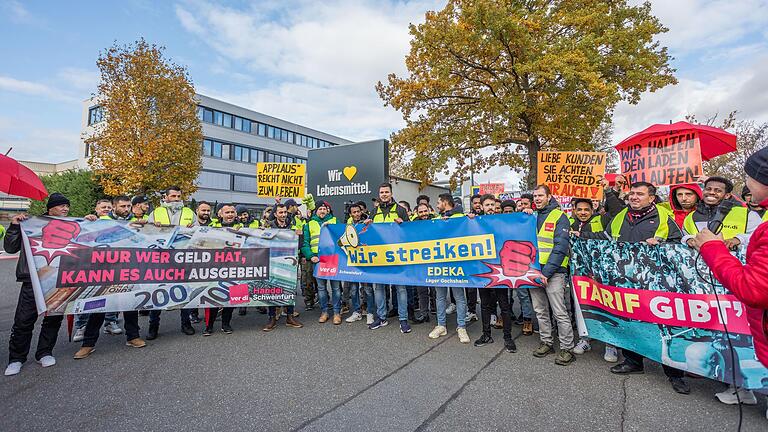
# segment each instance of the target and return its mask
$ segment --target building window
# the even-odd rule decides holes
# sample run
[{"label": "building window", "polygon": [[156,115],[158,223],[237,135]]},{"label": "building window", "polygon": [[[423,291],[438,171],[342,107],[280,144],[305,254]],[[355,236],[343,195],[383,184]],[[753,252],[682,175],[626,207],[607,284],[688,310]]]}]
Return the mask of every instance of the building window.
[{"label": "building window", "polygon": [[250,152],[250,159],[251,163],[263,162],[264,161],[263,156],[263,152],[259,150],[255,149],[251,149]]},{"label": "building window", "polygon": [[251,124],[250,120],[244,119],[239,117],[235,117],[234,120],[234,128],[241,131],[248,133],[252,132],[251,131]]},{"label": "building window", "polygon": [[222,148],[222,143],[204,138],[203,143],[203,154],[206,156],[221,158],[223,157]]},{"label": "building window", "polygon": [[90,108],[89,107],[88,120],[88,126],[101,122],[103,119],[103,108],[100,106],[95,106]]},{"label": "building window", "polygon": [[202,170],[197,181],[199,187],[204,188],[224,190],[231,190],[231,175],[229,174],[215,172]]},{"label": "building window", "polygon": [[233,155],[232,159],[235,160],[245,162],[250,162],[250,153],[249,149],[239,146],[233,146]]},{"label": "building window", "polygon": [[232,115],[224,113],[223,114],[223,121],[222,126],[229,128],[232,128]]},{"label": "building window", "polygon": [[258,124],[258,135],[262,136],[266,136],[266,129],[267,131],[266,125],[259,123]]},{"label": "building window", "polygon": [[256,181],[256,177],[252,176],[234,175],[233,178],[233,190],[241,192],[257,192]]}]

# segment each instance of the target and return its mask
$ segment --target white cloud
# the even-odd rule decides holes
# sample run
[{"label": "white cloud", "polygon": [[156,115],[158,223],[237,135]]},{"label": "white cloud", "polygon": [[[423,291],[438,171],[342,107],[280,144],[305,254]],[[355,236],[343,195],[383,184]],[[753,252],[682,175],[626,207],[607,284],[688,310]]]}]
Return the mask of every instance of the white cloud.
[{"label": "white cloud", "polygon": [[742,67],[717,76],[709,81],[686,79],[680,79],[677,85],[664,88],[654,93],[646,93],[638,105],[620,104],[617,108],[613,119],[615,127],[614,140],[617,143],[630,135],[656,123],[665,123],[683,120],[687,114],[696,114],[700,120],[718,113],[721,118],[734,110],[739,111],[738,118],[760,121],[768,121],[768,79],[762,71],[768,70],[768,55]]},{"label": "white cloud", "polygon": [[768,4],[759,0],[742,0],[738,1],[726,0],[653,0],[652,5],[652,11],[670,31],[659,38],[662,43],[670,48],[673,53],[685,53],[698,50],[712,50],[736,42],[745,37],[763,30],[768,23]]},{"label": "white cloud", "polygon": [[31,14],[29,12],[20,2],[14,0],[10,0],[3,3],[3,9],[7,11],[12,20],[16,22],[23,22],[27,21],[31,18]]},{"label": "white cloud", "polygon": [[77,102],[78,98],[57,88],[53,88],[47,85],[36,82],[22,80],[16,79],[12,77],[0,75],[0,91],[4,91],[33,96],[38,96],[65,102]]},{"label": "white cloud", "polygon": [[73,67],[66,67],[57,72],[57,78],[69,87],[68,90],[81,94],[81,99],[84,99],[90,95],[90,93],[95,91],[100,78],[99,71]]},{"label": "white cloud", "polygon": [[58,163],[76,158],[80,139],[79,132],[68,129],[52,129],[42,128],[37,124],[30,124],[22,122],[18,119],[0,118],[0,152],[5,153],[10,148],[14,148],[9,155],[15,159]]}]

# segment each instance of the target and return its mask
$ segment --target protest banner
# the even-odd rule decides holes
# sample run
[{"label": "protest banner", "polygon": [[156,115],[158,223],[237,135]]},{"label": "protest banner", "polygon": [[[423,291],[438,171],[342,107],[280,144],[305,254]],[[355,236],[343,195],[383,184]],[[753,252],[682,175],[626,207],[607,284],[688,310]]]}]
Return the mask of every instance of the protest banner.
[{"label": "protest banner", "polygon": [[681,134],[660,136],[627,147],[618,149],[621,162],[621,172],[630,179],[630,183],[648,182],[657,186],[693,183],[703,174],[702,161],[699,136],[695,131]]},{"label": "protest banner", "polygon": [[487,183],[485,184],[480,184],[478,187],[478,193],[481,195],[489,194],[493,195],[497,197],[504,192],[505,188],[504,183]]},{"label": "protest banner", "polygon": [[[768,371],[756,359],[752,338],[746,318],[744,305],[713,278],[714,286],[709,282],[709,270],[700,259],[697,263],[695,250],[682,244],[667,244],[652,246],[645,243],[621,243],[599,240],[578,240],[573,241],[571,265],[574,294],[579,306],[576,314],[581,334],[636,352],[655,361],[698,375],[730,383],[735,367],[736,385],[748,388],[763,388],[768,380]],[[733,354],[730,349],[725,326],[730,334]]]},{"label": "protest banner", "polygon": [[273,198],[277,197],[284,198],[303,198],[305,193],[306,173],[306,165],[297,163],[257,162],[257,196],[262,197]]},{"label": "protest banner", "polygon": [[341,224],[326,225],[320,232],[319,263],[315,269],[316,277],[335,280],[402,285],[438,286],[527,288],[538,285],[541,276],[537,257],[535,216],[520,214],[505,214],[471,218],[457,218],[416,221],[399,224],[394,223],[345,225]]},{"label": "protest banner", "polygon": [[232,229],[204,227],[160,227],[103,219],[92,221],[68,218],[36,217],[22,222],[22,229],[29,268],[39,313],[70,314],[134,310],[198,308],[230,306],[273,306],[293,305],[296,291],[298,236],[291,230]]},{"label": "protest banner", "polygon": [[606,152],[555,152],[539,151],[538,159],[537,183],[548,185],[553,195],[574,198],[582,198],[598,200],[602,199],[603,189],[600,183],[605,173],[606,161]]}]

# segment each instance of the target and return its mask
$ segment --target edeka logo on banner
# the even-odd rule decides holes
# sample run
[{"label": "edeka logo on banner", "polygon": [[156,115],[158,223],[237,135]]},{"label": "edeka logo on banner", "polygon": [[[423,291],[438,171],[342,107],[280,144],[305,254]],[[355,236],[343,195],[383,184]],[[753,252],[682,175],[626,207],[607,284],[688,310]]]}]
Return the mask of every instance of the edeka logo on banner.
[{"label": "edeka logo on banner", "polygon": [[[768,370],[757,361],[744,305],[717,282],[713,287],[708,279],[709,270],[701,260],[697,262],[695,249],[678,243],[653,246],[644,243],[623,243],[601,240],[577,240],[572,243],[571,269],[574,293],[578,306],[575,313],[581,336],[586,335],[612,345],[627,349],[660,363],[701,376],[731,383],[735,371],[736,385],[748,388],[763,388],[768,380]],[[743,261],[743,250],[736,255]]]},{"label": "edeka logo on banner", "polygon": [[352,180],[357,172],[356,166],[347,166],[342,169],[332,169],[327,171],[328,183],[342,182],[342,176],[351,183],[337,186],[333,186],[326,184],[321,186],[320,184],[316,185],[316,197],[322,197],[332,195],[348,195],[371,194],[369,180],[363,183],[353,182]]},{"label": "edeka logo on banner", "polygon": [[319,264],[315,268],[315,276],[327,279],[401,285],[528,288],[539,285],[541,276],[536,247],[536,217],[519,213],[468,218],[453,218],[446,220],[416,221],[399,224],[391,223],[346,225],[342,224],[326,225],[321,232],[319,250]]}]

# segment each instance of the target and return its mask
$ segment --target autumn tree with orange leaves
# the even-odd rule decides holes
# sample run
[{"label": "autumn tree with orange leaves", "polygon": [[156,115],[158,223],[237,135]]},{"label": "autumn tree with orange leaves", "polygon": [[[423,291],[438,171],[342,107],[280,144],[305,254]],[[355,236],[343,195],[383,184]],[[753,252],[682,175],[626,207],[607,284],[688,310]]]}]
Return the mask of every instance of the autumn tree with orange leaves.
[{"label": "autumn tree with orange leaves", "polygon": [[93,132],[83,137],[90,148],[89,164],[107,195],[143,193],[152,194],[177,184],[187,196],[197,188],[194,183],[201,168],[202,127],[196,113],[195,90],[184,67],[172,63],[163,57],[163,48],[151,45],[142,39],[130,45],[113,46],[101,54],[96,63],[100,71],[100,81],[94,98],[103,111],[104,121],[95,124]]},{"label": "autumn tree with orange leaves", "polygon": [[410,26],[411,49],[405,60],[408,76],[389,75],[387,83],[378,82],[377,91],[384,102],[402,113],[407,126],[392,135],[391,156],[403,161],[408,175],[425,183],[433,181],[438,173],[450,174],[453,185],[465,179],[470,168],[481,171],[495,165],[507,165],[526,174],[528,188],[536,185],[536,153],[541,150],[594,150],[593,137],[609,119],[618,101],[638,102],[642,92],[655,90],[676,82],[667,52],[654,38],[667,30],[651,12],[650,3],[630,7],[627,1],[569,0],[450,0],[441,11],[427,13],[424,24]]}]

